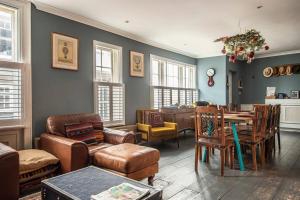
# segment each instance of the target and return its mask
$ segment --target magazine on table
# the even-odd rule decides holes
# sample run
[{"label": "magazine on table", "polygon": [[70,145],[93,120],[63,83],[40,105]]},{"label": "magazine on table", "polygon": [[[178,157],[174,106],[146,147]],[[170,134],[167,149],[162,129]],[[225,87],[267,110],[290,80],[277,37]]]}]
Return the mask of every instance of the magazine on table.
[{"label": "magazine on table", "polygon": [[123,183],[119,185],[112,187],[109,189],[100,193],[95,195],[91,195],[91,200],[139,200],[141,199],[150,193],[149,189],[138,187],[128,183]]}]

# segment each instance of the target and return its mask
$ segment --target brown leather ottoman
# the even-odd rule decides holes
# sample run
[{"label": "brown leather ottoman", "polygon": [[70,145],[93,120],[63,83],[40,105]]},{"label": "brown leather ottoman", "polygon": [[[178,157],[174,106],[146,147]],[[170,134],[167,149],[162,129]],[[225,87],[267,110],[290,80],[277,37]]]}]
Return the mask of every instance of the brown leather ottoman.
[{"label": "brown leather ottoman", "polygon": [[140,180],[148,177],[148,184],[152,186],[154,176],[158,171],[158,161],[160,157],[160,152],[156,149],[128,143],[116,145],[97,151],[94,156],[94,165],[114,172],[120,175],[128,177],[136,180]]}]

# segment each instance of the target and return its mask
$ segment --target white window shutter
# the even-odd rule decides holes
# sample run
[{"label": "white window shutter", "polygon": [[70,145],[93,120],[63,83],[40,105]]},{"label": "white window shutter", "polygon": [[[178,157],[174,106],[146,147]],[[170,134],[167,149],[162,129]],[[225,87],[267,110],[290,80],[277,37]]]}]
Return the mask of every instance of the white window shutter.
[{"label": "white window shutter", "polygon": [[118,85],[120,86],[112,86],[112,114],[113,118],[112,121],[120,121],[120,122],[124,120],[124,89],[122,85]]},{"label": "white window shutter", "polygon": [[99,85],[101,84],[97,85],[97,92],[98,112],[104,122],[110,121],[110,87],[107,85]]},{"label": "white window shutter", "polygon": [[8,68],[1,67],[0,70],[0,120],[18,120],[22,118],[23,112],[23,101],[22,95],[23,97],[22,90],[23,86],[22,77],[22,69]]}]

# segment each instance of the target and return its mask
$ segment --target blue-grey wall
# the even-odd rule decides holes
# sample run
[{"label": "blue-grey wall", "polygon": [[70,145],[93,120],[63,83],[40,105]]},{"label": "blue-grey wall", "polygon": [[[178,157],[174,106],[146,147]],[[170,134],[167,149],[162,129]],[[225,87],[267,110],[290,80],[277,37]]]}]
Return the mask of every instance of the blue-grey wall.
[{"label": "blue-grey wall", "polygon": [[[227,76],[230,71],[232,74],[232,103],[235,104],[240,104],[241,93],[238,88],[238,81],[241,80],[241,66],[242,62],[241,61],[237,61],[236,63],[229,62],[228,57],[226,59],[226,68]],[[227,86],[226,97],[226,102],[228,105],[229,101],[229,97],[228,88]]]},{"label": "blue-grey wall", "polygon": [[[222,104],[222,105],[226,104],[226,56],[216,56],[218,57],[199,58],[197,61],[198,86],[198,87],[200,91],[200,100],[211,102],[215,104]],[[216,72],[215,76],[213,78],[215,82],[214,86],[213,87],[209,87],[207,83],[208,81],[208,76],[207,78],[206,71],[210,68],[214,68]]]},{"label": "blue-grey wall", "polygon": [[250,65],[244,62],[238,66],[241,68],[241,76],[243,83],[243,92],[241,96],[241,103],[264,103],[266,92],[266,87],[271,86],[276,87],[276,92],[281,92],[286,93],[289,95],[291,90],[300,90],[300,74],[296,74],[289,76],[284,76],[265,78],[262,73],[263,69],[267,66],[276,66],[286,64],[295,64],[300,63],[300,54],[290,54],[292,55],[274,56],[275,57],[259,58],[255,59]]},{"label": "blue-grey wall", "polygon": [[[266,92],[266,87],[271,86],[276,87],[276,92],[286,93],[289,95],[291,90],[300,90],[300,74],[296,74],[289,76],[284,76],[265,78],[262,73],[263,69],[267,66],[276,66],[286,64],[296,64],[300,63],[300,54],[291,54],[289,55],[278,56],[263,58],[257,58],[250,64],[248,64],[244,61],[239,61],[236,63],[232,63],[224,56],[201,58],[197,60],[198,72],[198,86],[200,90],[200,99],[203,100],[218,104],[224,104],[228,103],[228,93],[226,85],[226,75],[230,71],[234,72],[233,79],[233,104],[264,103]],[[215,84],[213,87],[208,87],[207,83],[208,79],[206,72],[211,67],[216,69],[216,75],[214,76]],[[241,80],[243,85],[243,89],[239,95],[238,84],[238,81]]]},{"label": "blue-grey wall", "polygon": [[[32,83],[33,123],[33,136],[36,137],[45,130],[45,121],[48,115],[88,112],[93,112],[93,40],[109,43],[123,47],[123,80],[126,86],[125,97],[126,95],[125,103],[126,123],[129,124],[135,123],[135,113],[136,109],[141,108],[150,107],[150,54],[153,54],[191,64],[196,65],[197,61],[196,59],[158,48],[148,45],[111,33],[86,25],[57,16],[37,10],[33,5],[31,12],[32,40]],[[61,70],[51,68],[51,32],[57,32],[73,36],[79,38],[79,71],[74,71]],[[135,78],[129,76],[129,50],[140,52],[145,54],[145,78]]]}]

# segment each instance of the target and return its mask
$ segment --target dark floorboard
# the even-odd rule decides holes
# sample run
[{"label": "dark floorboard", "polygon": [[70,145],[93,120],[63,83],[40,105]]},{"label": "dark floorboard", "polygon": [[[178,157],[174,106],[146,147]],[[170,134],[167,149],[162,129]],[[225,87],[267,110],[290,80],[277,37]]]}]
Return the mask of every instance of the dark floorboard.
[{"label": "dark floorboard", "polygon": [[244,172],[239,172],[237,160],[235,164],[236,169],[232,170],[225,167],[225,177],[220,177],[219,156],[218,151],[211,159],[211,164],[199,163],[198,175],[194,169],[194,137],[192,132],[180,137],[180,147],[178,150],[176,143],[168,142],[150,145],[160,150],[161,154],[159,173],[155,176],[154,186],[163,189],[163,199],[178,200],[218,199],[231,200],[241,200],[245,199],[249,200],[260,199],[267,200],[271,199],[296,200],[300,200],[300,133],[281,132],[281,151],[276,148],[275,156],[268,162],[264,168],[259,167],[258,171],[254,171],[250,169],[251,165],[251,161],[246,164],[247,170]]}]

